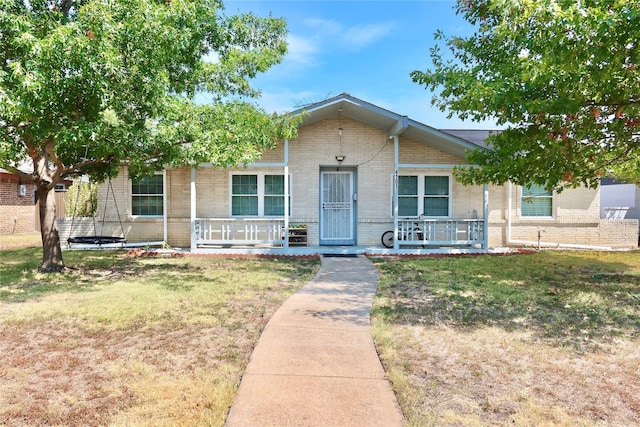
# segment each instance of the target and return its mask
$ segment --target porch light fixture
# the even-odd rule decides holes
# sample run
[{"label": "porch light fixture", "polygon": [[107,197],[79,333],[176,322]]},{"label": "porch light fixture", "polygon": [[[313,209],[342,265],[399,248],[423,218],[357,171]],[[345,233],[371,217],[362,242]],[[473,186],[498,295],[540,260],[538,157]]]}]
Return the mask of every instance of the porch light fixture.
[{"label": "porch light fixture", "polygon": [[340,164],[344,161],[346,157],[343,153],[342,135],[343,127],[342,129],[341,118],[342,109],[341,106],[338,110],[338,120],[339,140],[340,154],[335,156],[335,158],[338,162]]}]

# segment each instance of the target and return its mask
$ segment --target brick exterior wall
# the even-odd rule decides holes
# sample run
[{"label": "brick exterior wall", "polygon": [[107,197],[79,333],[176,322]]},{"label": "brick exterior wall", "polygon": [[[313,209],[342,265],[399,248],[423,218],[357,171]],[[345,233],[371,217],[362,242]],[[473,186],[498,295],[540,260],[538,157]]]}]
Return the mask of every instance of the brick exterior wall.
[{"label": "brick exterior wall", "polygon": [[[356,175],[357,207],[357,245],[380,245],[380,235],[393,227],[392,210],[393,141],[388,139],[384,131],[347,118],[334,118],[321,121],[301,128],[297,139],[289,141],[289,172],[291,176],[292,215],[291,222],[308,224],[308,245],[319,245],[319,206],[320,170],[325,168],[354,170]],[[543,229],[543,240],[557,243],[621,247],[636,247],[638,242],[638,221],[600,221],[599,216],[599,190],[571,189],[553,196],[553,217],[546,219],[523,218],[520,214],[520,188],[512,185],[511,237],[515,240],[536,241],[538,230]],[[203,167],[196,170],[197,218],[225,218],[230,216],[230,173],[283,173],[283,167],[256,167],[252,166],[234,171]],[[189,247],[190,243],[190,190],[191,170],[187,168],[167,170],[166,183],[168,202],[168,243],[173,246]],[[125,167],[119,176],[112,181],[118,207],[129,241],[162,241],[162,218],[144,218],[131,216],[131,185]],[[489,247],[507,246],[509,186],[489,186]],[[400,137],[400,163],[415,164],[441,164],[445,165],[466,163],[461,159],[418,142]],[[452,218],[483,218],[483,186],[465,186],[453,181],[452,188]],[[105,233],[119,235],[119,224],[111,195],[107,207]],[[261,163],[284,162],[284,144],[280,144],[277,148],[266,153]],[[452,169],[414,170],[402,169],[401,174],[443,174],[452,176]],[[100,185],[98,200],[100,216],[104,208],[106,185]],[[347,157],[340,165],[335,158],[339,153]],[[342,127],[342,139],[338,133]]]},{"label": "brick exterior wall", "polygon": [[19,189],[21,184],[18,176],[8,173],[0,172],[0,235],[12,234],[31,233],[36,231],[35,186],[31,184],[25,184],[26,188],[26,195],[22,196],[19,195]]},{"label": "brick exterior wall", "polygon": [[[530,218],[521,216],[521,188],[515,185],[511,187],[511,242],[524,242],[531,245],[537,244],[539,232],[541,241],[547,246],[575,245],[580,246],[596,246],[618,248],[633,248],[638,246],[638,220],[601,220],[599,215],[600,207],[600,189],[575,188],[565,190],[559,194],[554,194],[552,204],[552,216],[548,218]],[[490,208],[489,219],[489,247],[508,246],[508,220],[509,186],[498,187],[492,186],[490,190],[489,204]]]}]

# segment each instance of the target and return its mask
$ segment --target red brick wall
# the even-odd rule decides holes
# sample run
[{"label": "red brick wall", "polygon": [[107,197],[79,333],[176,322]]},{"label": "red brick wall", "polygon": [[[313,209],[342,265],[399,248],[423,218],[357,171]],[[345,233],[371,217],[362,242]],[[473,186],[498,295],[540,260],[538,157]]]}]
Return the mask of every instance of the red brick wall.
[{"label": "red brick wall", "polygon": [[20,179],[16,175],[5,173],[0,173],[0,235],[11,234],[27,233],[36,231],[35,186],[31,184],[26,184],[26,196],[19,196]]}]

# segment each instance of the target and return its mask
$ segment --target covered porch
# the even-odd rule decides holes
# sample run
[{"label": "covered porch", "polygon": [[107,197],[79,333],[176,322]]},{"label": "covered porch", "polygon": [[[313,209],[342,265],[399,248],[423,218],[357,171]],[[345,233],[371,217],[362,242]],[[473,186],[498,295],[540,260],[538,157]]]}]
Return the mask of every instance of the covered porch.
[{"label": "covered porch", "polygon": [[[214,250],[234,248],[241,250],[264,248],[292,251],[295,247],[299,252],[306,252],[306,233],[301,234],[299,227],[291,228],[285,218],[196,218],[194,222],[194,234],[196,250],[207,249]],[[367,245],[368,250],[396,251],[403,249],[413,251],[420,249],[431,250],[437,249],[448,250],[454,247],[461,249],[481,249],[484,244],[485,227],[483,219],[458,219],[398,218],[398,227],[383,234],[379,246]],[[320,248],[328,248],[323,252],[330,253],[337,247],[342,251],[351,246],[316,246]],[[385,244],[383,236],[392,238]],[[314,249],[322,254],[324,249]]]},{"label": "covered porch", "polygon": [[[487,251],[488,186],[466,188],[454,181],[453,168],[464,162],[465,152],[478,146],[456,136],[435,129],[342,93],[342,95],[307,107],[302,129],[308,129],[292,141],[284,140],[277,151],[253,164],[245,165],[242,172],[230,171],[227,176],[210,177],[203,168],[191,169],[190,196],[190,248],[193,253],[274,253],[281,254],[350,253],[387,253],[391,254],[454,253]],[[239,172],[257,177],[257,206],[266,206],[266,193],[260,190],[261,175],[282,176],[276,195],[282,200],[277,212],[259,209],[249,214],[234,209],[230,182]],[[212,195],[211,187],[201,184],[203,179],[224,189]],[[298,225],[307,223],[309,230],[302,238]],[[383,244],[383,234],[388,234]]]}]

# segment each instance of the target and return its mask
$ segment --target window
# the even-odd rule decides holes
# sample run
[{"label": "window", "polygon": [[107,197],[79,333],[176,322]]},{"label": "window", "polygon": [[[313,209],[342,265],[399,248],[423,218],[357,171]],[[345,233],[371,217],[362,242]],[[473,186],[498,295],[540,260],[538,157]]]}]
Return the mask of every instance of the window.
[{"label": "window", "polygon": [[284,175],[258,174],[235,174],[231,176],[231,216],[284,216]]},{"label": "window", "polygon": [[398,216],[418,216],[418,176],[398,176]]},{"label": "window", "polygon": [[415,175],[411,176],[398,176],[398,215],[404,217],[412,217],[422,215],[433,217],[448,217],[450,209],[450,177],[445,175]]},{"label": "window", "polygon": [[258,216],[258,196],[257,175],[232,175],[232,216]]},{"label": "window", "polygon": [[264,178],[265,182],[264,199],[264,216],[284,216],[284,175],[265,175]]},{"label": "window", "polygon": [[553,192],[550,190],[546,190],[542,185],[533,184],[526,187],[522,187],[521,210],[521,215],[528,217],[552,217],[552,208]]},{"label": "window", "polygon": [[426,216],[444,217],[449,216],[449,176],[424,176],[424,190],[423,213]]},{"label": "window", "polygon": [[155,175],[151,177],[145,177],[138,181],[132,183],[132,215],[139,216],[163,216],[163,175]]}]

